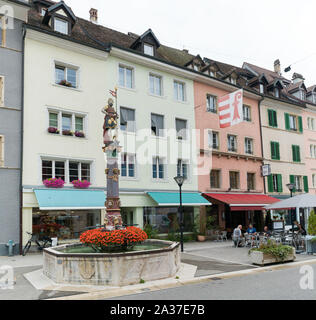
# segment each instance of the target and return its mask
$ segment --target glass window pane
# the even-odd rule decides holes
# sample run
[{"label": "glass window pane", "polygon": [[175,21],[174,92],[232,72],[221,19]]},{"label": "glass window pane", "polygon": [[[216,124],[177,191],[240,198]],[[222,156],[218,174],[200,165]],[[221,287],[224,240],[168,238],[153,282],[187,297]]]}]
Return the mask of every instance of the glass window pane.
[{"label": "glass window pane", "polygon": [[72,117],[71,115],[67,115],[63,114],[62,117],[62,130],[71,130],[72,126]]},{"label": "glass window pane", "polygon": [[56,84],[60,84],[61,81],[65,80],[65,68],[60,66],[56,66],[55,69],[55,78]]},{"label": "glass window pane", "polygon": [[59,128],[58,127],[58,114],[54,113],[49,113],[49,127]]},{"label": "glass window pane", "polygon": [[155,162],[153,165],[153,178],[156,179],[157,177],[157,165]]},{"label": "glass window pane", "polygon": [[60,178],[64,180],[65,180],[65,163],[63,162],[55,161],[55,178]]},{"label": "glass window pane", "polygon": [[68,34],[68,22],[57,18],[55,18],[54,21],[54,30],[61,33],[66,34]]},{"label": "glass window pane", "polygon": [[67,80],[70,84],[71,82],[72,87],[76,88],[77,86],[76,82],[77,78],[76,80],[77,71],[74,69],[67,68]]},{"label": "glass window pane", "polygon": [[78,131],[83,131],[83,118],[81,117],[75,117],[75,130]]},{"label": "glass window pane", "polygon": [[125,68],[120,66],[119,69],[119,85],[124,87],[125,85]]},{"label": "glass window pane", "polygon": [[155,93],[155,79],[153,75],[150,75],[150,93],[153,94]]},{"label": "glass window pane", "polygon": [[85,180],[90,181],[90,164],[85,163],[81,163],[81,180]]},{"label": "glass window pane", "polygon": [[126,86],[127,88],[131,88],[133,87],[132,78],[132,69],[126,68]]},{"label": "glass window pane", "polygon": [[70,162],[69,165],[69,181],[71,182],[79,179],[79,163],[74,162]]},{"label": "glass window pane", "polygon": [[52,161],[48,161],[44,160],[42,162],[42,178],[43,182],[45,180],[53,177],[52,168]]}]

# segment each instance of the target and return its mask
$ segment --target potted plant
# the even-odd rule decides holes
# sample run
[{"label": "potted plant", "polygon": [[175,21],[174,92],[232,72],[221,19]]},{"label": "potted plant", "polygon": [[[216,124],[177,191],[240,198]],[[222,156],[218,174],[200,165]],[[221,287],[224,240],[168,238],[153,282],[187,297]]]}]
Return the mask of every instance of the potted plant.
[{"label": "potted plant", "polygon": [[72,84],[66,80],[61,80],[58,84],[63,86],[72,87]]},{"label": "potted plant", "polygon": [[64,130],[63,129],[62,134],[68,136],[73,136],[73,132],[70,130]]},{"label": "potted plant", "polygon": [[43,181],[43,183],[46,187],[51,188],[62,188],[64,186],[65,182],[60,178],[49,178],[51,179],[47,179]]},{"label": "potted plant", "polygon": [[49,133],[55,134],[59,134],[59,130],[55,127],[49,127],[48,130]]},{"label": "potted plant", "polygon": [[268,240],[267,244],[261,244],[258,248],[254,248],[250,249],[248,253],[253,264],[259,265],[264,266],[262,265],[270,264],[281,263],[289,261],[294,261],[296,258],[295,252],[295,248],[287,245],[277,244],[273,240]]},{"label": "potted plant", "polygon": [[313,209],[310,213],[308,220],[308,236],[306,236],[306,251],[309,255],[310,254],[316,253],[316,215]]},{"label": "potted plant", "polygon": [[82,189],[86,189],[92,184],[89,181],[85,180],[76,180],[71,182],[75,188]]},{"label": "potted plant", "polygon": [[81,131],[75,131],[75,136],[80,138],[84,138],[85,136],[85,134]]}]

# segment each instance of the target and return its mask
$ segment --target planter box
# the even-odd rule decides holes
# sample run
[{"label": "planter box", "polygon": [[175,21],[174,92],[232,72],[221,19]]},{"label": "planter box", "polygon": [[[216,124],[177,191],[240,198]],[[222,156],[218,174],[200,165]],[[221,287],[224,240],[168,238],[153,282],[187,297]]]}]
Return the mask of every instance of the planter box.
[{"label": "planter box", "polygon": [[305,239],[306,245],[306,250],[307,254],[311,254],[316,253],[316,242],[310,240],[314,237],[311,237],[310,239],[306,237],[306,241]]},{"label": "planter box", "polygon": [[206,236],[202,235],[198,235],[197,238],[199,242],[203,242],[206,241]]},{"label": "planter box", "polygon": [[285,259],[281,261],[277,259],[273,256],[269,255],[267,255],[259,251],[251,251],[250,256],[250,257],[252,264],[254,264],[262,266],[269,264],[273,264],[286,262],[293,261],[296,259],[295,248],[293,248],[292,254],[291,254]]}]

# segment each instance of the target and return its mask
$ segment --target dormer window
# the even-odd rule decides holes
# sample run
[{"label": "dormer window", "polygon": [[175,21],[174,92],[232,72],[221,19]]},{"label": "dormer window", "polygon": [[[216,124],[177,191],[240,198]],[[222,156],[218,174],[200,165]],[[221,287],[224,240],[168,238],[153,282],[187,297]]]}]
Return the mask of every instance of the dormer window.
[{"label": "dormer window", "polygon": [[306,95],[304,91],[302,89],[301,91],[301,100],[306,100]]},{"label": "dormer window", "polygon": [[195,71],[199,71],[199,69],[198,65],[194,64],[193,67],[193,68]]},{"label": "dormer window", "polygon": [[43,8],[41,10],[41,15],[44,16],[45,16],[47,9]]},{"label": "dormer window", "polygon": [[154,56],[154,47],[152,45],[145,43],[144,46],[144,54],[152,56]]},{"label": "dormer window", "polygon": [[58,18],[54,18],[54,31],[59,32],[63,34],[68,34],[68,22],[64,20]]},{"label": "dormer window", "polygon": [[264,94],[264,86],[261,82],[259,85],[259,90],[261,94]]},{"label": "dormer window", "polygon": [[231,83],[235,85],[236,85],[236,78],[231,77],[230,80]]},{"label": "dormer window", "polygon": [[274,93],[275,97],[279,98],[280,97],[280,93],[279,88],[275,88]]}]

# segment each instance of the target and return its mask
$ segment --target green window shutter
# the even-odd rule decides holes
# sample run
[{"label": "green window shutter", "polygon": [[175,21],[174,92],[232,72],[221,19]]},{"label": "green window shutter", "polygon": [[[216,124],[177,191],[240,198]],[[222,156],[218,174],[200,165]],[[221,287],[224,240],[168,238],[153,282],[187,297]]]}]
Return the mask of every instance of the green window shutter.
[{"label": "green window shutter", "polygon": [[282,193],[283,191],[282,179],[282,175],[280,174],[278,174],[277,177],[278,188],[278,192]]},{"label": "green window shutter", "polygon": [[292,158],[293,162],[296,162],[296,149],[294,145],[292,145]]},{"label": "green window shutter", "polygon": [[[294,185],[295,181],[294,175],[290,175],[290,183],[293,183]],[[293,192],[296,192],[296,188],[295,189],[294,187]]]},{"label": "green window shutter", "polygon": [[290,130],[290,125],[289,114],[287,113],[285,113],[285,126],[286,130]]},{"label": "green window shutter", "polygon": [[309,192],[308,181],[308,177],[306,176],[303,177],[304,185],[304,190],[307,194]]},{"label": "green window shutter", "polygon": [[296,156],[297,162],[301,162],[300,151],[300,146],[296,146]]},{"label": "green window shutter", "polygon": [[298,118],[299,132],[301,132],[302,134],[303,130],[303,123],[302,118],[300,115]]},{"label": "green window shutter", "polygon": [[277,120],[277,113],[274,109],[272,113],[273,117],[273,125],[274,127],[278,127]]},{"label": "green window shutter", "polygon": [[280,160],[280,147],[278,142],[275,143],[276,153],[276,160]]},{"label": "green window shutter", "polygon": [[273,191],[273,177],[274,176],[270,175],[268,177],[268,192],[272,193]]},{"label": "green window shutter", "polygon": [[275,159],[276,155],[275,154],[275,143],[271,141],[270,143],[271,149],[271,159]]},{"label": "green window shutter", "polygon": [[269,126],[273,126],[273,110],[268,109],[268,116],[269,122]]}]

